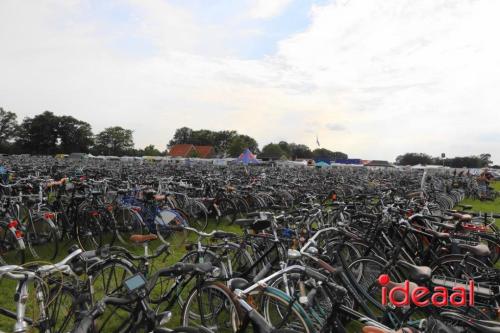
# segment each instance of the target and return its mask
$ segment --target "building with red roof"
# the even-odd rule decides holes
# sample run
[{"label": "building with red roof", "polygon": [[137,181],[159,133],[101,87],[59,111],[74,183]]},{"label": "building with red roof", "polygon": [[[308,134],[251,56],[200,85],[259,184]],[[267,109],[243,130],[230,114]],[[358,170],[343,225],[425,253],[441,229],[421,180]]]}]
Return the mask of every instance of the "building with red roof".
[{"label": "building with red roof", "polygon": [[214,156],[215,155],[215,151],[213,146],[195,146],[195,148],[198,153],[200,158],[210,158]]},{"label": "building with red roof", "polygon": [[171,147],[169,151],[168,155],[174,157],[181,157],[185,158],[190,157],[211,158],[215,155],[215,151],[213,146],[197,146],[190,144],[178,144]]}]

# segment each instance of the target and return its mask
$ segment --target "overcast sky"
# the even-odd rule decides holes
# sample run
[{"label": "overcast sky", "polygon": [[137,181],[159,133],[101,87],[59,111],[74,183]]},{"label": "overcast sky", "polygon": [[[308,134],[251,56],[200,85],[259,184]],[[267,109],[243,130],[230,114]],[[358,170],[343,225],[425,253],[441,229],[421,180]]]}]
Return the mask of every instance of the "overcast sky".
[{"label": "overcast sky", "polygon": [[59,115],[68,114],[91,123],[95,132],[116,124],[133,130],[137,148],[152,143],[163,149],[177,127],[205,128],[214,130],[231,129],[253,136],[261,145],[282,140],[304,143],[315,149],[316,133],[322,147],[346,152],[352,157],[393,160],[398,154],[411,151],[452,156],[491,152],[496,163],[500,162],[500,19],[500,0],[226,0],[131,0],[115,1],[93,0],[0,0],[0,106],[18,114],[19,119],[49,110]]}]

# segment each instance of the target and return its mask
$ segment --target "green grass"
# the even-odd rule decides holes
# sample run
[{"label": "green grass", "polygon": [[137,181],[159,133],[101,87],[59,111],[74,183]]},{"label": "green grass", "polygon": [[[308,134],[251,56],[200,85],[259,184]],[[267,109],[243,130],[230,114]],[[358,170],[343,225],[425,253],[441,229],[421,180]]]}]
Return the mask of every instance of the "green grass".
[{"label": "green grass", "polygon": [[[161,268],[169,266],[179,261],[186,252],[185,245],[196,241],[196,235],[192,233],[176,233],[168,240],[171,245],[170,250],[171,254],[167,256],[163,256],[154,260],[152,263],[151,269],[153,272]],[[16,311],[14,300],[14,296],[16,288],[15,281],[4,278],[0,278],[0,307],[13,311]],[[209,232],[215,229],[223,229],[230,232],[241,233],[241,229],[237,226],[218,226],[215,220],[210,220],[205,232]],[[0,314],[0,331],[11,332],[15,321]],[[54,262],[60,261],[67,255],[69,247],[75,243],[75,241],[66,241],[60,245],[58,256]],[[37,312],[34,312],[35,306],[33,293],[30,289],[30,298],[27,304],[27,316],[31,318],[37,318]],[[169,326],[174,327],[179,326],[180,322],[180,313],[179,309],[174,309],[172,319]],[[126,248],[136,254],[139,255],[143,254],[144,249],[140,246],[127,245]],[[150,243],[150,254],[161,244],[158,240]],[[32,261],[31,257],[27,256],[27,261]],[[118,240],[115,245],[121,246]],[[42,255],[44,251],[40,251],[39,254]]]},{"label": "green grass", "polygon": [[[181,233],[177,233],[168,240],[171,244],[171,254],[165,258],[160,258],[153,261],[152,266],[153,271],[173,264],[179,261],[186,252],[184,244],[196,241],[196,236],[193,234],[185,235]],[[15,282],[7,279],[0,278],[0,307],[6,308],[15,311],[14,297],[15,289]],[[500,213],[500,197],[493,201],[485,201],[465,199],[462,204],[473,205],[473,211],[477,212]],[[206,232],[216,229],[222,229],[237,233],[242,232],[238,226],[224,226],[226,227],[217,226],[216,220],[210,220]],[[11,332],[14,324],[14,321],[4,316],[0,316],[0,331]],[[54,261],[58,261],[67,255],[67,249],[76,242],[68,241],[60,246],[58,258]],[[170,323],[172,327],[178,326],[180,321],[179,312],[174,310],[172,319]],[[130,245],[126,248],[137,254],[143,254],[143,248]],[[33,298],[28,301],[28,310],[27,315],[33,318]],[[152,252],[160,244],[158,240],[151,243],[150,247]],[[349,331],[355,332],[360,330],[359,328],[354,322]],[[500,191],[500,182],[496,182],[491,185],[498,191]],[[497,224],[500,228],[500,220],[497,220]],[[31,260],[28,256],[27,261]]]},{"label": "green grass", "polygon": [[[494,201],[485,201],[466,199],[461,203],[464,204],[468,204],[473,206],[473,211],[481,212],[496,213],[500,213],[500,198],[496,198],[496,200]],[[495,190],[500,192],[500,181],[492,182],[492,186]],[[499,223],[498,219],[497,221],[497,225]]]}]

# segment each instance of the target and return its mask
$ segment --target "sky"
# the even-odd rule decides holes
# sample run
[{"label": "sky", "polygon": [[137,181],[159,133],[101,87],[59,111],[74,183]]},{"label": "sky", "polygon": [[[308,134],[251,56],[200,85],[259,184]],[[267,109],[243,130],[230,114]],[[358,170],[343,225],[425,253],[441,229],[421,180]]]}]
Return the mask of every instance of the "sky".
[{"label": "sky", "polygon": [[407,152],[424,152],[433,155],[461,156],[489,152],[496,163],[500,163],[500,46],[498,42],[500,1],[495,0],[123,0],[0,0],[0,107],[17,113],[19,120],[49,110],[59,115],[67,114],[90,123],[95,132],[114,125],[132,129],[137,148],[152,144],[163,150],[178,127],[218,130],[232,129],[255,138],[261,146],[282,140],[316,146],[316,135],[323,148],[346,152],[353,158],[394,160],[397,155]]}]

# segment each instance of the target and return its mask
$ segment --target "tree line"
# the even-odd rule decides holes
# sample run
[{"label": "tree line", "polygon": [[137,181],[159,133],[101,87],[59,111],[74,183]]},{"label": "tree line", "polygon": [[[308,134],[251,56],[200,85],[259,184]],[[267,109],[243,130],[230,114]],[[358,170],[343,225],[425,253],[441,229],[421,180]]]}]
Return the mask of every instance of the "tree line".
[{"label": "tree line", "polygon": [[163,154],[151,144],[143,149],[134,149],[133,131],[119,126],[109,127],[94,135],[91,124],[68,115],[58,116],[48,110],[33,117],[26,117],[19,124],[15,112],[7,111],[0,107],[0,152],[14,154],[21,154],[26,153],[30,154],[51,155],[61,153],[91,153],[95,155],[137,156],[148,155],[158,155]]},{"label": "tree line", "polygon": [[477,156],[473,155],[473,156],[456,157],[450,158],[433,157],[427,154],[423,153],[405,153],[407,154],[399,155],[396,159],[396,163],[400,165],[411,165],[411,166],[420,164],[421,165],[443,165],[454,168],[459,168],[463,167],[470,168],[481,168],[490,166],[492,163],[491,158],[491,154],[487,153],[484,153]]},{"label": "tree line", "polygon": [[174,135],[169,143],[169,147],[179,144],[208,145],[213,146],[217,156],[238,157],[245,148],[249,148],[254,154],[259,154],[260,157],[266,157],[274,159],[284,158],[293,160],[298,159],[302,159],[321,158],[330,160],[339,159],[347,159],[348,155],[341,152],[336,152],[323,148],[319,148],[312,150],[306,145],[302,144],[290,143],[283,141],[276,143],[270,143],[266,145],[260,151],[257,141],[253,138],[247,135],[241,134],[233,130],[213,131],[205,129],[195,130],[187,127],[183,127],[176,130]]},{"label": "tree line", "polygon": [[[153,156],[164,155],[167,151],[161,151],[150,145],[142,149],[135,148],[133,137],[133,131],[119,126],[111,126],[96,134],[93,133],[91,125],[86,122],[67,115],[59,116],[50,111],[46,111],[33,117],[27,117],[18,122],[16,113],[0,108],[0,152],[11,154],[24,154],[22,153],[46,155],[77,153],[90,153],[95,155],[134,156]],[[177,144],[209,145],[214,147],[216,155],[220,157],[238,157],[246,147],[254,153],[266,157],[276,159],[284,158],[293,160],[300,159],[318,158],[331,160],[348,158],[347,154],[322,148],[312,150],[306,145],[281,141],[277,143],[269,143],[260,150],[257,141],[251,137],[233,130],[213,131],[205,129],[196,130],[186,127],[181,127],[176,130],[168,145],[169,148]]]}]

